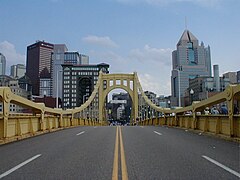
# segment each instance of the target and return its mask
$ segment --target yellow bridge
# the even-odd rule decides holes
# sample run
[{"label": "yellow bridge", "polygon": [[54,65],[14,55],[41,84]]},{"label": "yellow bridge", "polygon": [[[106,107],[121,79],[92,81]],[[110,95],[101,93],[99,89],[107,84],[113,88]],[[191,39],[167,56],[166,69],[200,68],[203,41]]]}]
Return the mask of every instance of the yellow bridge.
[{"label": "yellow bridge", "polygon": [[[0,87],[0,100],[3,106],[3,110],[0,119],[0,142],[3,143],[22,138],[36,135],[42,133],[75,126],[90,125],[100,125],[102,126],[107,125],[105,106],[106,98],[109,92],[114,89],[119,88],[123,89],[128,92],[132,100],[131,124],[146,125],[163,125],[174,126],[207,132],[217,135],[222,135],[231,138],[240,139],[240,115],[234,115],[234,102],[240,100],[240,85],[231,85],[227,87],[225,91],[205,100],[198,102],[194,102],[191,106],[175,109],[164,108],[157,106],[150,101],[144,93],[137,75],[137,73],[129,74],[104,74],[100,72],[97,84],[96,84],[93,92],[89,98],[84,104],[77,108],[64,110],[55,108],[54,109],[46,107],[43,103],[36,103],[16,95],[11,92],[10,88],[6,87]],[[212,106],[226,101],[228,108],[228,115],[202,115],[198,113],[202,111],[207,107]],[[32,113],[11,114],[9,110],[11,103],[28,109]],[[151,110],[150,118],[146,118],[142,110],[147,107]],[[185,115],[183,114],[188,111],[192,111],[192,115]],[[163,116],[159,117],[160,112]]]}]

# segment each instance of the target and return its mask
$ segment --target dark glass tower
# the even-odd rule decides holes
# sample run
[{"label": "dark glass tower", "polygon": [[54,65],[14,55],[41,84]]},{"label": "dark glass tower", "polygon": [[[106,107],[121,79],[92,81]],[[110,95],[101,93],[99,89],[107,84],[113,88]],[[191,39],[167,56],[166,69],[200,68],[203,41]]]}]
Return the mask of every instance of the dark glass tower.
[{"label": "dark glass tower", "polygon": [[26,70],[26,74],[30,79],[32,83],[32,94],[35,95],[39,95],[40,79],[40,73],[41,75],[41,76],[46,75],[46,77],[49,77],[51,73],[51,55],[53,51],[54,45],[43,41],[37,41],[37,42],[27,47],[27,57]]}]

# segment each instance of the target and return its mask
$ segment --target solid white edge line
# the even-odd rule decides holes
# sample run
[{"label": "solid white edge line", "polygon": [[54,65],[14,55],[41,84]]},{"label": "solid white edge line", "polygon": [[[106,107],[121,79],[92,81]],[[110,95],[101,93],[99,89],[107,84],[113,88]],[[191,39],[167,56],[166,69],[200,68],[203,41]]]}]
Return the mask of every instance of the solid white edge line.
[{"label": "solid white edge line", "polygon": [[39,154],[27,160],[12,168],[4,173],[0,175],[0,179],[10,174],[23,166],[32,161],[41,156],[41,154]]},{"label": "solid white edge line", "polygon": [[163,134],[156,131],[153,132],[159,135],[161,135]]},{"label": "solid white edge line", "polygon": [[213,159],[210,158],[210,157],[203,155],[202,156],[202,157],[211,162],[220,167],[234,175],[240,178],[240,173],[237,172],[222,164]]},{"label": "solid white edge line", "polygon": [[77,136],[82,134],[86,132],[84,131],[81,132],[75,135],[77,135]]}]

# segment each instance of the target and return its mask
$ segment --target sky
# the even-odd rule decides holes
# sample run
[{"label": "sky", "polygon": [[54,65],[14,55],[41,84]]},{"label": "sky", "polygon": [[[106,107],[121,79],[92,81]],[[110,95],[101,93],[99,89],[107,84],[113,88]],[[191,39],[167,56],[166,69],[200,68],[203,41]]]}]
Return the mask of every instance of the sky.
[{"label": "sky", "polygon": [[172,61],[171,54],[185,29],[189,30],[198,38],[199,42],[203,41],[206,47],[208,44],[211,48],[211,53],[212,65],[219,64],[220,75],[226,72],[235,72],[240,70],[240,47],[239,43],[240,39],[240,0],[40,0],[0,0],[0,52],[6,56],[7,62],[7,74],[10,74],[10,66],[19,63],[26,64],[26,54],[27,46],[32,44],[39,40],[55,44],[66,44],[69,51],[77,51],[90,57],[90,63],[95,64],[104,62],[110,64],[110,73],[130,73],[137,72],[141,83],[144,90],[152,91],[159,95],[164,95],[166,96],[171,94],[171,79]]}]

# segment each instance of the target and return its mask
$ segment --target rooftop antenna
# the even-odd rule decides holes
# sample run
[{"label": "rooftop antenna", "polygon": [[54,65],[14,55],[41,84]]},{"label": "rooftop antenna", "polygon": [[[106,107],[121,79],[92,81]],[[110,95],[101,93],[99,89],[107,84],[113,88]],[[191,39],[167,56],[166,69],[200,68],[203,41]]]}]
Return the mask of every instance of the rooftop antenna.
[{"label": "rooftop antenna", "polygon": [[185,15],[185,29],[187,29],[187,17]]}]

